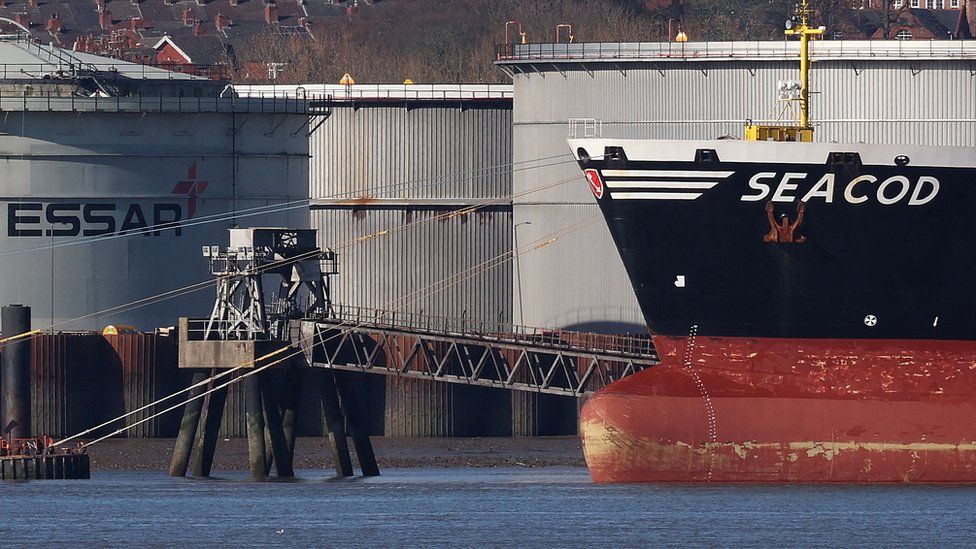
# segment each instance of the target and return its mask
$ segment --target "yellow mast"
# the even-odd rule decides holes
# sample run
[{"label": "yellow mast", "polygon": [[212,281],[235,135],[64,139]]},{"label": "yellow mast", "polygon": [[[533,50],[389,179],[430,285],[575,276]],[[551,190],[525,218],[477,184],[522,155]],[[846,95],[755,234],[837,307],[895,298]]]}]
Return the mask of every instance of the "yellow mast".
[{"label": "yellow mast", "polygon": [[800,70],[801,76],[799,101],[800,105],[800,119],[798,125],[788,126],[767,126],[750,124],[746,126],[745,138],[749,140],[790,141],[812,141],[813,128],[810,122],[809,111],[809,76],[811,63],[809,51],[809,42],[824,33],[824,27],[813,28],[809,24],[809,16],[811,11],[807,0],[801,0],[797,15],[787,20],[786,36],[799,36],[800,42]]},{"label": "yellow mast", "polygon": [[810,68],[809,43],[811,39],[824,34],[824,27],[812,28],[808,25],[810,11],[807,0],[802,0],[799,10],[799,24],[792,28],[787,28],[785,32],[786,36],[799,35],[801,48],[800,59],[801,85],[800,96],[800,128],[812,131],[809,121],[809,78]]}]

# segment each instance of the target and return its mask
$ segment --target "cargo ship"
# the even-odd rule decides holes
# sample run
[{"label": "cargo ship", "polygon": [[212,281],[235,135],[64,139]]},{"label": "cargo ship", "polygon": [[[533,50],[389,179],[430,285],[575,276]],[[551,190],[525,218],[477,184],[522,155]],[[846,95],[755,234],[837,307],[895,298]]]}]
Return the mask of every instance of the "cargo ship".
[{"label": "cargo ship", "polygon": [[607,222],[662,363],[612,384],[592,395],[581,411],[580,430],[590,474],[598,482],[976,482],[976,263],[969,255],[976,233],[972,204],[976,203],[976,148],[826,143],[814,142],[808,107],[808,42],[824,30],[810,26],[805,1],[786,32],[801,39],[801,83],[793,88],[801,110],[798,122],[779,126],[747,125],[744,139],[670,140],[572,139],[569,144]]}]

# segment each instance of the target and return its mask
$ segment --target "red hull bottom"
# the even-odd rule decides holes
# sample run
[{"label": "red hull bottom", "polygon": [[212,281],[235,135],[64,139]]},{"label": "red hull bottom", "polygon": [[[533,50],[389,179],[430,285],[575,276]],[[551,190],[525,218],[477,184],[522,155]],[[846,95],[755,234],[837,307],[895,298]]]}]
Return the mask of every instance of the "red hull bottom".
[{"label": "red hull bottom", "polygon": [[595,482],[976,482],[976,342],[812,340],[654,337],[663,364],[628,377],[597,392],[582,409],[580,426],[586,461]]}]

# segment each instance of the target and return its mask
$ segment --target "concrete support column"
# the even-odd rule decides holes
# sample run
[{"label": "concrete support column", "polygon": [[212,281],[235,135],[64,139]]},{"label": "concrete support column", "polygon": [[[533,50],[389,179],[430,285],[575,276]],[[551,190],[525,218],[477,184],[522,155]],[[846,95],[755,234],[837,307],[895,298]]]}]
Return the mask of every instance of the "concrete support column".
[{"label": "concrete support column", "polygon": [[258,375],[252,375],[244,379],[245,404],[247,436],[248,442],[249,467],[253,480],[262,480],[266,479],[265,448],[265,420],[263,410],[260,379]]}]

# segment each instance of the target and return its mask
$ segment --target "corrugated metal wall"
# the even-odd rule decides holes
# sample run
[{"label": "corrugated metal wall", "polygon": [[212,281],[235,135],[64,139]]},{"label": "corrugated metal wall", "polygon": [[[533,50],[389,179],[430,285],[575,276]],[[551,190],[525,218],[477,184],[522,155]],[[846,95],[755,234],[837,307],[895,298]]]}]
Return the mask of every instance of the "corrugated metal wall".
[{"label": "corrugated metal wall", "polygon": [[[680,59],[640,63],[592,61],[584,66],[562,63],[558,71],[550,64],[535,62],[514,77],[515,89],[513,159],[518,167],[537,166],[531,170],[515,170],[513,183],[516,193],[538,186],[540,181],[576,180],[546,191],[516,196],[513,209],[513,223],[532,222],[518,229],[521,240],[585,220],[599,212],[566,147],[571,118],[590,118],[602,121],[602,137],[641,138],[716,138],[726,134],[741,135],[745,119],[768,120],[776,107],[776,81],[798,78],[796,60],[716,61]],[[816,139],[824,141],[976,146],[976,66],[972,59],[946,60],[906,58],[902,59],[820,60],[813,66],[812,89],[821,93],[813,97],[812,114],[818,126]],[[525,302],[523,323],[557,328],[574,327],[612,331],[643,330],[643,321],[630,285],[603,220],[565,240],[557,252],[527,254],[521,261],[521,281]]]},{"label": "corrugated metal wall", "polygon": [[[483,320],[510,320],[512,273],[506,264],[490,269],[476,268],[469,275],[455,276],[511,250],[511,214],[509,206],[482,210],[461,216],[447,217],[452,209],[417,207],[367,208],[334,207],[312,210],[312,225],[319,229],[319,238],[323,246],[334,246],[339,254],[340,275],[335,280],[333,298],[337,303],[383,309],[390,309]],[[363,238],[385,230],[389,233],[371,238]]]},{"label": "corrugated metal wall", "polygon": [[[57,437],[72,435],[141,407],[188,385],[176,366],[176,341],[172,338],[151,334],[131,334],[108,336],[92,333],[59,333],[35,336],[31,341],[32,379],[31,399],[32,431],[35,435],[44,434]],[[174,411],[138,425],[139,421],[163,407],[156,407],[106,427],[91,436],[106,434],[126,425],[134,426],[123,435],[132,438],[176,436],[181,411]]]},{"label": "corrugated metal wall", "polygon": [[336,105],[329,119],[311,136],[310,196],[314,199],[337,196],[406,199],[471,198],[508,197],[511,191],[511,102],[502,101],[485,104],[473,103],[466,107],[448,106],[411,108],[408,103],[395,106],[369,106],[358,108]]}]

